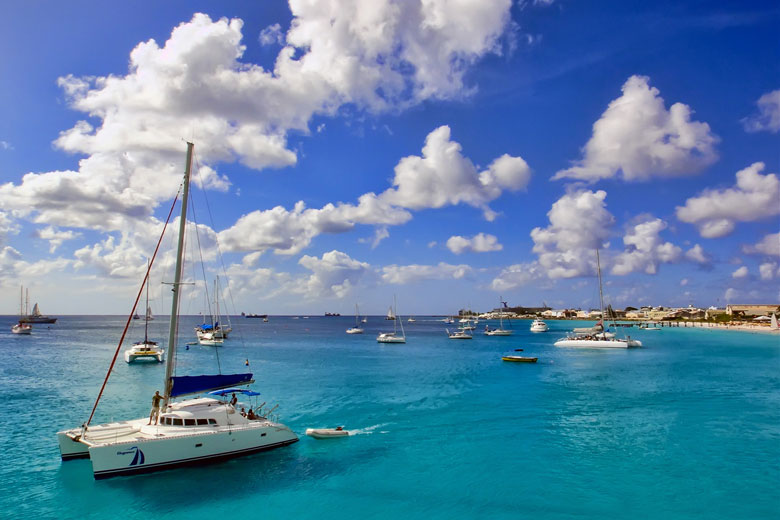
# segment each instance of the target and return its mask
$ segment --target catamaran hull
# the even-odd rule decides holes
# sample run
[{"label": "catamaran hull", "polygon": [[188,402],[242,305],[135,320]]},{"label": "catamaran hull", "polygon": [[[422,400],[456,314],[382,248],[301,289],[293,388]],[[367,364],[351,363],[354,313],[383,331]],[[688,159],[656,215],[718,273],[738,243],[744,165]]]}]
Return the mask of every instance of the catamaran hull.
[{"label": "catamaran hull", "polygon": [[64,432],[58,434],[63,461],[78,458],[90,458],[95,479],[103,479],[118,476],[140,474],[164,470],[187,465],[201,465],[269,450],[291,444],[298,441],[297,436],[287,428],[279,425],[270,425],[265,427],[203,433],[157,439],[137,440],[133,442],[97,444],[91,446],[73,439]]},{"label": "catamaran hull", "polygon": [[595,348],[602,349],[614,348],[623,349],[639,347],[643,345],[637,340],[613,340],[609,339],[605,340],[568,339],[562,339],[554,343],[554,346],[559,347],[584,348],[588,348],[593,349]]}]

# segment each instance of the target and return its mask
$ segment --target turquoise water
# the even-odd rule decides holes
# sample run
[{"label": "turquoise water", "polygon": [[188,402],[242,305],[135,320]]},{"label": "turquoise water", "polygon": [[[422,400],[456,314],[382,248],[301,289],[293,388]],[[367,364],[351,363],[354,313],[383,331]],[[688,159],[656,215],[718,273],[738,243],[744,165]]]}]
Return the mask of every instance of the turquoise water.
[{"label": "turquoise water", "polygon": [[[301,442],[282,449],[202,467],[94,482],[88,460],[60,462],[55,432],[77,426],[87,419],[124,322],[118,317],[63,317],[53,326],[38,325],[30,338],[10,335],[11,317],[0,320],[1,470],[6,492],[0,494],[0,516],[15,518],[132,518],[197,519],[249,513],[266,518],[424,518],[555,519],[588,518],[777,518],[780,513],[780,338],[770,335],[682,328],[651,332],[629,329],[648,347],[623,351],[583,351],[553,348],[552,343],[576,322],[550,322],[551,333],[530,334],[527,321],[513,322],[517,335],[456,341],[446,339],[443,323],[423,318],[406,326],[407,345],[378,345],[374,337],[391,322],[369,317],[366,334],[349,336],[343,331],[354,323],[353,317],[255,320],[235,318],[239,329],[222,349],[194,346],[178,354],[179,373],[194,373],[214,366],[216,349],[224,371],[243,371],[248,358],[264,402],[280,403],[279,418],[301,436]],[[163,365],[129,366],[119,358],[95,422],[146,416],[154,390],[162,389]],[[357,431],[348,438],[317,441],[303,435],[305,428],[338,426]],[[540,359],[536,365],[503,363],[499,356],[517,348]],[[163,338],[166,324],[161,319],[152,323],[153,337]],[[195,317],[185,318],[180,331],[191,331]],[[136,325],[129,338],[134,341],[144,334]]]}]

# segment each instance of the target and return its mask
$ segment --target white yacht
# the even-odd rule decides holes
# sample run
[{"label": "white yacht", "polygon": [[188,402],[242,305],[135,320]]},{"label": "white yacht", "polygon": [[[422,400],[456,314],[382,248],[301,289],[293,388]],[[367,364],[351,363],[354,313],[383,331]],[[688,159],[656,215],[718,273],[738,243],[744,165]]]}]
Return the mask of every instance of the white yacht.
[{"label": "white yacht", "polygon": [[[394,318],[394,332],[384,332],[379,334],[377,338],[377,342],[382,343],[406,343],[405,333],[403,327],[402,321],[398,317],[394,309],[396,307],[395,296],[394,299],[394,305],[388,313],[388,316],[392,314]],[[401,336],[398,335],[398,328],[400,324]]]},{"label": "white yacht", "polygon": [[[600,349],[615,348],[624,349],[643,346],[641,341],[628,337],[624,339],[617,339],[613,333],[604,331],[602,320],[595,327],[589,330],[581,330],[575,329],[574,334],[556,341],[553,346],[562,347]],[[604,315],[603,292],[601,275],[599,254],[597,249],[596,253],[600,303],[602,318]]]},{"label": "white yacht", "polygon": [[530,329],[531,332],[547,332],[549,329],[548,325],[542,320],[538,318],[531,323]]},{"label": "white yacht", "polygon": [[450,333],[449,329],[446,329],[449,339],[473,339],[472,334],[468,331],[461,328]]},{"label": "white yacht", "polygon": [[[176,402],[174,399],[221,389],[240,390],[233,387],[251,384],[253,374],[247,373],[186,376],[174,376],[179,303],[183,263],[184,241],[192,159],[192,144],[188,143],[186,171],[182,185],[182,200],[175,274],[172,288],[173,296],[167,358],[159,420],[145,417],[99,425],[90,425],[101,396],[95,402],[88,420],[80,427],[62,431],[57,434],[62,459],[90,458],[95,479],[150,472],[183,465],[200,464],[245,455],[294,443],[299,439],[289,428],[272,420],[268,412],[256,420],[241,416],[234,405],[213,397],[201,397]],[[114,361],[121,347],[121,341],[114,354]],[[106,381],[111,373],[109,368]]]}]

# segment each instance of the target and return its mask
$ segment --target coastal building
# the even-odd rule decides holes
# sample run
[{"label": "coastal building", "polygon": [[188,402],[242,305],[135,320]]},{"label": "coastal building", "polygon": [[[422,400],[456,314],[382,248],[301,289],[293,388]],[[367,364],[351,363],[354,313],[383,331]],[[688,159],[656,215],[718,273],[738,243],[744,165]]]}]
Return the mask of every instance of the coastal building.
[{"label": "coastal building", "polygon": [[735,304],[726,306],[726,314],[731,316],[735,315],[748,316],[756,316],[769,315],[778,311],[779,305],[777,304]]}]

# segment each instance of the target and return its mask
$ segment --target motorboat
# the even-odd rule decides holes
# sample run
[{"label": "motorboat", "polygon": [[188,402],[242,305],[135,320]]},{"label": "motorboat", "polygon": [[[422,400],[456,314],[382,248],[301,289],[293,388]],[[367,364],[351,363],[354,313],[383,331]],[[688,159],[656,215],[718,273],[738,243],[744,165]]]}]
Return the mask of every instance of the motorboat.
[{"label": "motorboat", "polygon": [[461,328],[452,332],[450,332],[447,328],[447,332],[449,339],[473,339],[473,336],[466,330]]},{"label": "motorboat", "polygon": [[342,428],[344,427],[339,427],[335,428],[307,428],[305,432],[307,436],[310,436],[316,439],[326,439],[344,437],[349,435],[349,431]]},{"label": "motorboat", "polygon": [[543,320],[536,318],[532,323],[530,327],[530,332],[547,332],[549,329],[548,325]]},{"label": "motorboat", "polygon": [[416,319],[412,317],[409,317],[407,321],[410,323],[416,322]]},{"label": "motorboat", "polygon": [[537,357],[532,357],[512,355],[508,355],[506,356],[502,356],[502,361],[513,362],[532,363],[536,363],[538,359]]},{"label": "motorboat", "polygon": [[[198,465],[267,450],[288,445],[298,441],[298,437],[286,426],[271,419],[270,412],[253,419],[242,415],[233,404],[211,396],[179,400],[186,396],[201,395],[217,390],[227,389],[247,395],[258,394],[242,388],[254,382],[253,373],[236,373],[196,375],[175,375],[179,300],[182,290],[183,259],[193,145],[188,143],[186,168],[181,188],[182,196],[178,243],[172,293],[172,306],[163,394],[154,396],[152,413],[149,418],[145,417],[97,425],[91,423],[121,347],[121,339],[89,418],[79,427],[60,431],[57,435],[62,460],[90,458],[94,477],[100,479],[121,475],[130,475],[151,472],[186,465]],[[129,315],[125,329],[132,320]]]}]

